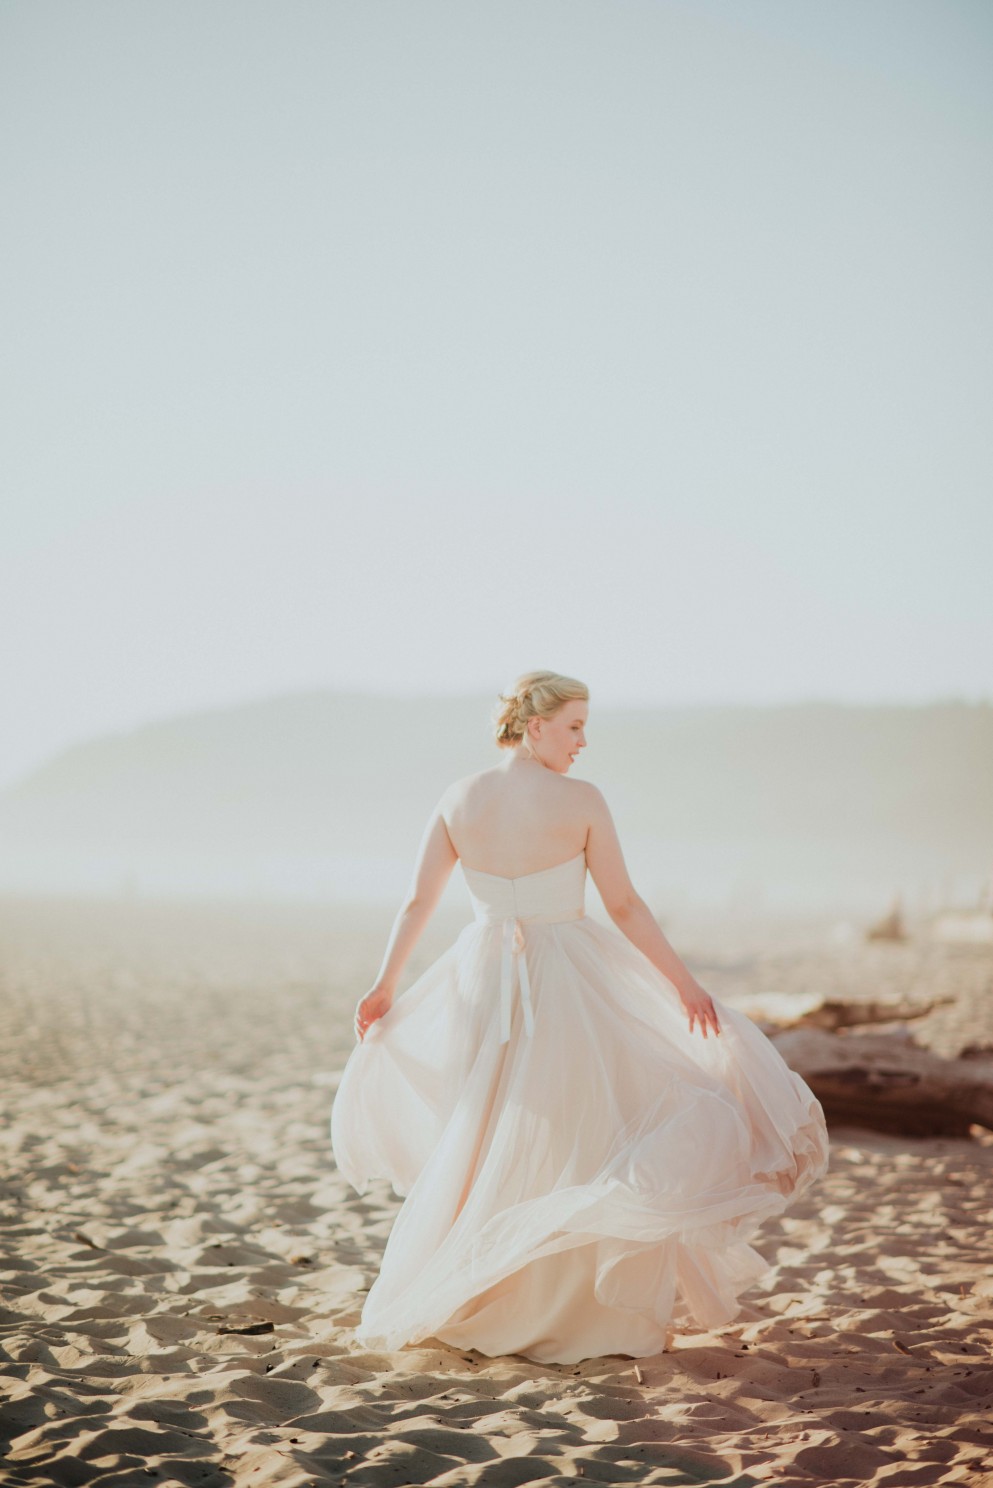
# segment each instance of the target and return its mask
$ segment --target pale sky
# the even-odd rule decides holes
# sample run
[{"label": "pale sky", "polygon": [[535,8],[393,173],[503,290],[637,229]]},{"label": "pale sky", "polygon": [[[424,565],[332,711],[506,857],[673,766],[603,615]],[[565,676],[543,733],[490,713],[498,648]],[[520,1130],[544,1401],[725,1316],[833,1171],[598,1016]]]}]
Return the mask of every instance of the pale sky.
[{"label": "pale sky", "polygon": [[1,787],[67,744],[179,712],[314,686],[436,693],[496,691],[522,669],[548,665],[585,678],[597,703],[896,701],[993,697],[993,291],[993,8],[984,0],[724,0],[444,0],[142,0],[6,0],[0,8],[0,379]]}]

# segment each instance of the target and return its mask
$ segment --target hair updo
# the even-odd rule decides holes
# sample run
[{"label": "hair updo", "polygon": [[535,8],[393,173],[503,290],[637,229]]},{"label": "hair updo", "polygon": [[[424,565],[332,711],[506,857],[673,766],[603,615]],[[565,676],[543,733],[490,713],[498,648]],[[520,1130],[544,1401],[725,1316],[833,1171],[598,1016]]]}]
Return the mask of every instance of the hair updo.
[{"label": "hair updo", "polygon": [[521,674],[508,693],[499,695],[499,702],[493,716],[496,744],[502,748],[510,748],[519,744],[526,734],[528,720],[533,717],[549,719],[567,702],[573,700],[589,701],[588,687],[579,680],[548,670],[538,670]]}]

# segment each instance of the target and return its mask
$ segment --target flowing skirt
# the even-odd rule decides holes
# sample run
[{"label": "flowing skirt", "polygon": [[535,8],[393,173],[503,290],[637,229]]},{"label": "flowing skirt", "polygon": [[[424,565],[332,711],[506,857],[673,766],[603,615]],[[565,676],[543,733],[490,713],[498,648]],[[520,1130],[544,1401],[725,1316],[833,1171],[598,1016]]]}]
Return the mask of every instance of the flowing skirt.
[{"label": "flowing skirt", "polygon": [[761,1222],[780,1213],[825,1171],[829,1152],[822,1109],[810,1090],[749,1018],[717,1002],[721,1036],[692,1033],[673,985],[617,929],[590,919],[525,925],[533,1023],[530,1033],[516,1001],[508,1040],[500,1042],[501,926],[474,921],[353,1049],[333,1103],[330,1134],[338,1169],[361,1194],[374,1179],[387,1179],[404,1199],[355,1334],[360,1343],[389,1350],[431,1338],[494,1356],[511,1353],[558,1364],[617,1353],[641,1358],[664,1350],[674,1327],[708,1329],[728,1323],[739,1311],[738,1295],[768,1269],[750,1242]]}]

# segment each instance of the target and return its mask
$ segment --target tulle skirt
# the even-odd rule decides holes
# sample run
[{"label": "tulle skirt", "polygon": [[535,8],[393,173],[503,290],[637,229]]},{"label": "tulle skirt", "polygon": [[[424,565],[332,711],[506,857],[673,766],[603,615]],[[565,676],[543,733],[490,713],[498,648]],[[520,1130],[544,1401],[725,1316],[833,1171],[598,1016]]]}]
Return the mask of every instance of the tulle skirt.
[{"label": "tulle skirt", "polygon": [[516,1001],[508,1040],[500,1042],[501,926],[474,921],[353,1049],[333,1103],[330,1134],[338,1169],[361,1194],[374,1179],[386,1179],[404,1199],[354,1336],[366,1346],[391,1349],[430,1338],[493,1355],[518,1354],[543,1362],[569,1363],[606,1354],[651,1355],[665,1349],[673,1327],[709,1329],[729,1322],[739,1310],[739,1295],[768,1269],[750,1241],[763,1221],[783,1211],[827,1168],[827,1135],[820,1103],[749,1018],[717,1002],[721,1036],[693,1034],[674,988],[618,930],[589,918],[524,927],[534,1024],[530,1033]]}]

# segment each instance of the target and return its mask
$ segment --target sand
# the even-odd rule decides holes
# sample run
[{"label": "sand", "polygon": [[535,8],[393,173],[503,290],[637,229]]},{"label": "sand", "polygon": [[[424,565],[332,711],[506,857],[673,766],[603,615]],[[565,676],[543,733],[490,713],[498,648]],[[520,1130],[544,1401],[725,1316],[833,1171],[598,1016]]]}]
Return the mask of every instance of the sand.
[{"label": "sand", "polygon": [[[977,1131],[973,1141],[904,1141],[850,1129],[833,1132],[831,1172],[804,1203],[764,1231],[759,1247],[773,1267],[734,1325],[716,1334],[679,1334],[672,1352],[636,1364],[620,1356],[555,1367],[422,1345],[383,1355],[356,1347],[350,1335],[400,1201],[382,1184],[361,1200],[335,1172],[327,1130],[335,1079],[352,1044],[351,1011],[378,963],[390,916],[299,907],[16,902],[0,902],[0,1010],[3,1162],[0,1333],[0,1483],[200,1485],[629,1483],[835,1485],[993,1484],[992,1266],[993,1136]],[[864,946],[845,926],[699,923],[677,941],[715,992],[742,1001],[755,991],[806,991],[815,982],[847,995],[944,993],[956,999],[921,1025],[927,1041],[949,1053],[991,1028],[993,961],[989,948]],[[418,949],[412,975],[450,941],[453,925],[441,920]]]}]

